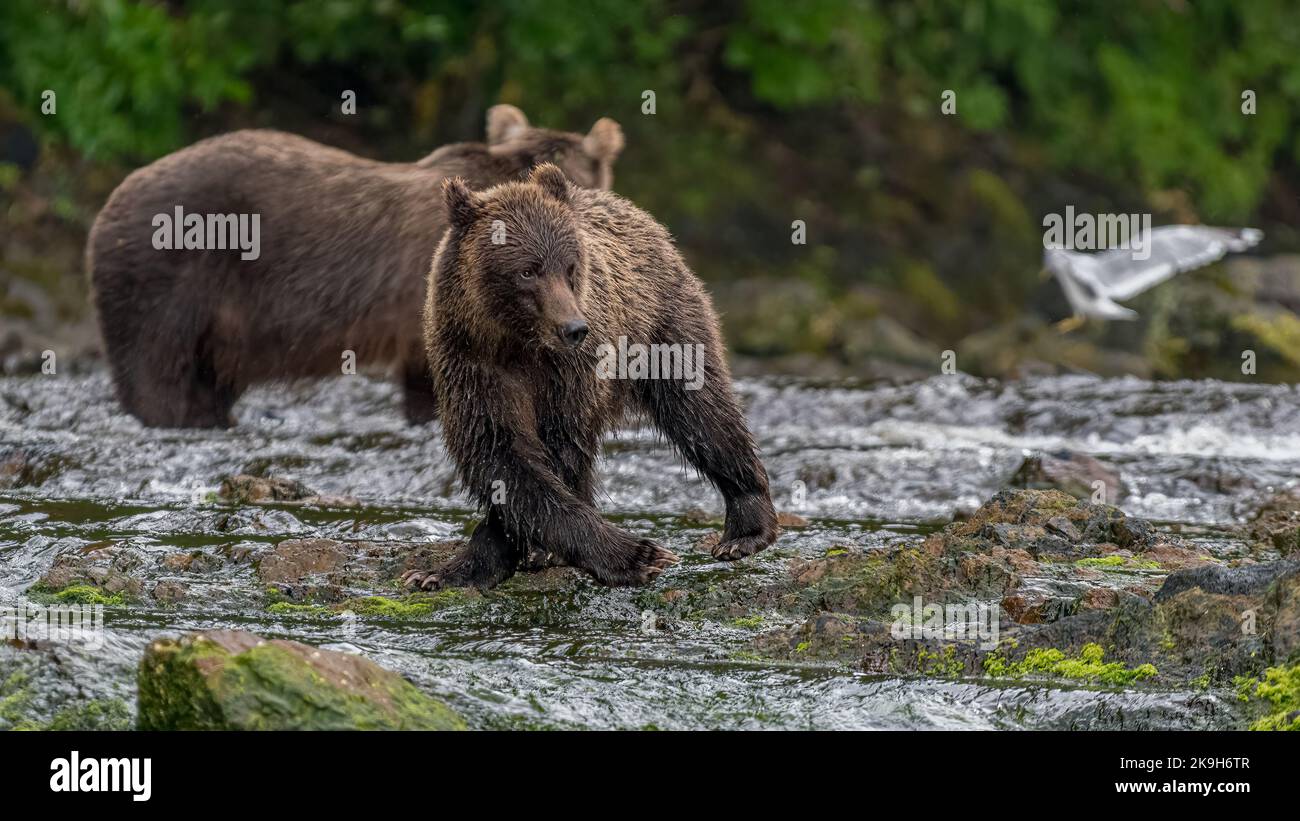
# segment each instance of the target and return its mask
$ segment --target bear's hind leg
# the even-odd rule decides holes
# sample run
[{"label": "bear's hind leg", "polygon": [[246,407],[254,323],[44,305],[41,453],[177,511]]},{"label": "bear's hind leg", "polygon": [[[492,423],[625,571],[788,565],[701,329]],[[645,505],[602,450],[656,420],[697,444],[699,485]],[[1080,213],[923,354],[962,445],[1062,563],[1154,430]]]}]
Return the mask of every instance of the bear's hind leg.
[{"label": "bear's hind leg", "polygon": [[184,356],[182,346],[167,346],[165,342],[155,340],[152,345],[154,349],[137,358],[119,377],[119,396],[126,410],[148,427],[171,428],[227,428],[233,426],[232,409],[238,393],[217,373],[203,340],[194,344],[192,358]]}]

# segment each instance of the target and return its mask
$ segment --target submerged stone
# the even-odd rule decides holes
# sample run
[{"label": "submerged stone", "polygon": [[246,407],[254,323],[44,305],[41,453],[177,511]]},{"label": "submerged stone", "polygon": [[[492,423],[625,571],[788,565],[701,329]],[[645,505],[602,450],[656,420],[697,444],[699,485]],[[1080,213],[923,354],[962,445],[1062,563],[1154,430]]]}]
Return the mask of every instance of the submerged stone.
[{"label": "submerged stone", "polygon": [[1053,489],[1061,491],[1081,500],[1094,498],[1099,490],[1104,492],[1104,498],[1113,503],[1121,499],[1123,489],[1119,472],[1088,454],[1067,450],[1030,454],[1010,481],[1013,486],[1032,489]]},{"label": "submerged stone", "polygon": [[139,710],[138,725],[141,730],[466,730],[465,722],[445,704],[421,692],[401,676],[359,656],[311,647],[297,642],[265,639],[243,631],[217,630],[155,641],[148,646],[138,672]]}]

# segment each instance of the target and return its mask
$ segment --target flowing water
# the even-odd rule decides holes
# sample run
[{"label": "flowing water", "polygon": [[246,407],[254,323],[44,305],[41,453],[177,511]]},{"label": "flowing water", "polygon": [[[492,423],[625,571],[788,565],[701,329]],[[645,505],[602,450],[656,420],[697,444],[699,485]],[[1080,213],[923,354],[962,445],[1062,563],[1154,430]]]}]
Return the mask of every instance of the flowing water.
[{"label": "flowing water", "polygon": [[[475,518],[457,487],[436,425],[414,428],[403,424],[394,387],[362,376],[254,391],[237,406],[238,426],[230,431],[147,431],[118,409],[105,374],[0,378],[0,458],[21,448],[36,465],[15,488],[0,491],[0,605],[17,605],[59,555],[125,545],[152,585],[167,554],[200,551],[217,558],[211,573],[183,577],[189,592],[177,605],[162,605],[148,598],[107,610],[106,644],[92,651],[62,644],[40,650],[0,648],[0,683],[17,670],[35,683],[29,709],[42,716],[83,699],[119,699],[133,709],[135,669],[148,640],[193,629],[234,627],[367,655],[451,703],[476,727],[711,728],[1202,728],[1232,725],[1231,698],[1216,692],[1089,688],[870,676],[842,667],[765,662],[748,652],[755,628],[723,620],[656,622],[647,590],[606,590],[567,577],[549,586],[518,577],[470,607],[450,608],[420,620],[271,614],[250,564],[219,558],[242,546],[254,553],[289,537],[430,543],[462,535]],[[1094,455],[1119,469],[1126,489],[1122,507],[1225,556],[1235,549],[1231,529],[1266,493],[1294,482],[1300,462],[1300,393],[1288,386],[1061,377],[1006,384],[949,375],[903,385],[820,384],[787,380],[750,380],[738,385],[773,482],[777,505],[813,521],[753,560],[723,566],[691,546],[710,529],[692,509],[719,515],[721,500],[647,429],[625,429],[605,444],[603,510],[623,527],[662,540],[684,558],[655,583],[657,589],[723,582],[757,586],[781,576],[793,556],[817,557],[836,544],[879,545],[916,538],[999,491],[1030,451],[1067,449]],[[231,507],[210,501],[224,475],[291,476],[320,493],[356,497],[357,508]]]}]

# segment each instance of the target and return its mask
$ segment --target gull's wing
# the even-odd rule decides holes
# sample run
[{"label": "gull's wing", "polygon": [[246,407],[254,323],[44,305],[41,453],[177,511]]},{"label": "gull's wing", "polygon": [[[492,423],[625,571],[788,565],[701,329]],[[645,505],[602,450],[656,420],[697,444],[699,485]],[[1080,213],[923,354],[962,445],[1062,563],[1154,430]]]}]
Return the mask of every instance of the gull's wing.
[{"label": "gull's wing", "polygon": [[1116,300],[1126,300],[1168,279],[1178,273],[1202,267],[1220,259],[1228,253],[1243,251],[1258,243],[1263,233],[1252,228],[1232,229],[1187,225],[1171,225],[1153,229],[1147,237],[1151,254],[1146,260],[1135,260],[1131,250],[1116,249],[1094,255],[1096,276],[1109,298]]}]

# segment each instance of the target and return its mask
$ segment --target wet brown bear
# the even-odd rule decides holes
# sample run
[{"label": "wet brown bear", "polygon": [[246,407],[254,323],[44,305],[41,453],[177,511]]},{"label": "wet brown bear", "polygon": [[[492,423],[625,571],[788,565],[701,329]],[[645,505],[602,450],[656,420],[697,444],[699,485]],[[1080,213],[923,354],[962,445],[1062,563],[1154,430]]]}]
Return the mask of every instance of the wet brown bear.
[{"label": "wet brown bear", "polygon": [[[286,133],[260,130],[242,131],[205,140],[134,172],[116,189],[91,229],[86,262],[106,351],[120,403],[146,425],[166,427],[222,427],[232,425],[231,406],[249,386],[262,381],[339,374],[350,350],[358,366],[397,364],[404,379],[406,414],[413,421],[428,420],[435,410],[419,326],[429,262],[447,222],[438,185],[453,175],[478,188],[522,177],[539,161],[555,161],[585,187],[608,187],[623,140],[617,123],[602,118],[586,136],[531,127],[519,109],[499,104],[488,114],[488,142],[447,145],[413,165],[372,161]],[[179,210],[194,215],[258,215],[260,257],[245,259],[239,250],[158,250],[160,216]]]},{"label": "wet brown bear", "polygon": [[[425,330],[446,445],[470,494],[488,513],[461,551],[439,569],[407,573],[406,583],[428,588],[469,585],[489,587],[512,575],[522,557],[538,551],[584,570],[607,585],[640,584],[653,578],[677,557],[653,541],[628,534],[601,518],[593,501],[593,466],[603,434],[619,424],[627,411],[644,414],[726,498],[726,525],[714,557],[735,560],[766,548],[779,532],[766,473],[733,392],[716,316],[705,289],[678,254],[666,229],[618,195],[573,187],[555,165],[540,165],[527,182],[508,182],[477,195],[458,179],[443,184],[451,223],[434,258],[425,314]],[[697,380],[677,369],[652,371],[608,367],[610,352],[675,347],[700,351]]]}]

